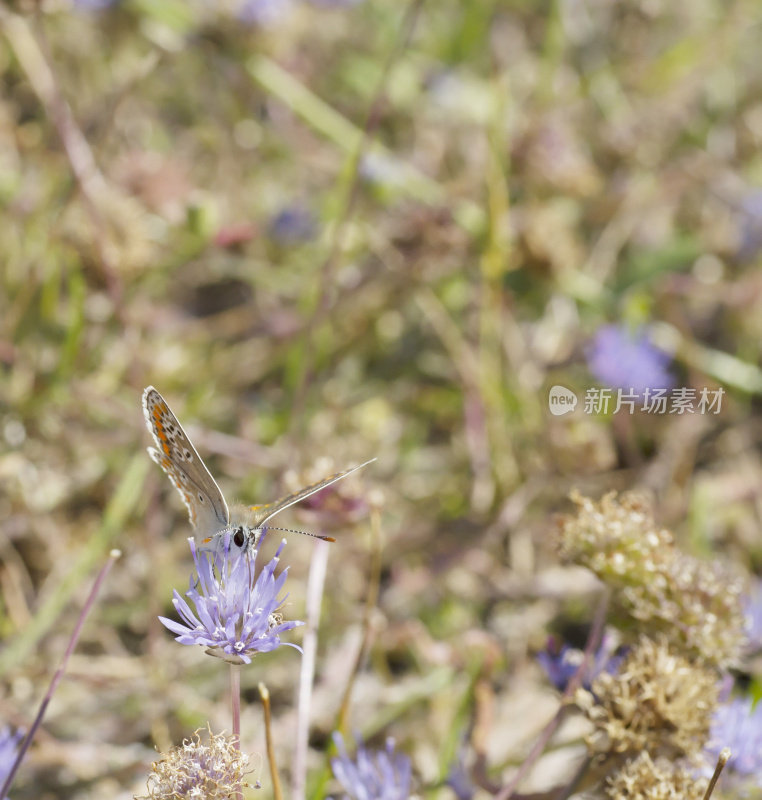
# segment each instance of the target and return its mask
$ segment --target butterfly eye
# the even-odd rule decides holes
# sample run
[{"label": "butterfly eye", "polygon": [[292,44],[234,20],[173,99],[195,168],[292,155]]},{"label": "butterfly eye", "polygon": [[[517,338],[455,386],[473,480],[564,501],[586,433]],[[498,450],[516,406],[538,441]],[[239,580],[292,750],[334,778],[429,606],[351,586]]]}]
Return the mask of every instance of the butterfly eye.
[{"label": "butterfly eye", "polygon": [[233,538],[234,543],[238,548],[242,547],[245,541],[245,536],[244,529],[239,526],[235,531]]}]

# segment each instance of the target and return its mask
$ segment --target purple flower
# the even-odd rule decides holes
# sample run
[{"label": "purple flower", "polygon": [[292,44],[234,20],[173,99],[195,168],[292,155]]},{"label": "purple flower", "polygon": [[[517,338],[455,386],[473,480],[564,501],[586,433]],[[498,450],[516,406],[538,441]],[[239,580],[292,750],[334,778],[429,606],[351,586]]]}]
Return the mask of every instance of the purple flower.
[{"label": "purple flower", "polygon": [[[281,644],[280,634],[304,623],[299,621],[283,621],[279,610],[287,596],[278,598],[286,579],[287,568],[276,578],[274,574],[285,540],[281,544],[273,558],[260,572],[256,572],[257,551],[247,552],[231,546],[230,533],[226,533],[220,548],[215,550],[197,549],[193,540],[189,540],[197,572],[190,580],[190,587],[186,595],[195,606],[195,613],[178,592],[174,591],[173,604],[186,624],[182,624],[159,616],[163,625],[177,635],[175,640],[182,644],[206,646],[207,653],[233,663],[250,663],[253,654],[275,650]],[[297,645],[285,643],[301,651]]]},{"label": "purple flower", "polygon": [[394,752],[394,739],[387,739],[385,751],[368,751],[358,737],[357,742],[357,751],[354,758],[350,758],[346,750],[342,736],[338,732],[332,735],[340,755],[330,760],[334,775],[341,784],[349,800],[408,800],[410,794],[411,772],[411,762],[405,755]]},{"label": "purple flower", "polygon": [[612,324],[600,327],[586,351],[588,367],[595,378],[603,384],[614,389],[631,389],[640,393],[647,389],[670,389],[674,384],[674,379],[667,369],[671,359],[669,355],[658,349],[650,343],[646,334],[642,332],[633,335],[623,326]]},{"label": "purple flower", "polygon": [[274,216],[269,225],[269,235],[281,244],[294,244],[310,240],[316,235],[316,225],[312,213],[306,208],[299,205],[285,208]]},{"label": "purple flower", "polygon": [[15,762],[17,755],[19,746],[25,735],[23,731],[13,730],[8,726],[3,726],[0,730],[0,788],[4,784]]},{"label": "purple flower", "polygon": [[[565,691],[566,687],[581,663],[584,656],[583,650],[572,648],[565,644],[559,644],[555,637],[549,637],[546,650],[538,653],[537,658],[552,684],[561,692]],[[612,673],[616,671],[624,657],[625,653],[612,649],[611,637],[604,635],[599,647],[587,669],[582,681],[582,686],[589,689],[592,682],[601,672],[606,671]]]},{"label": "purple flower", "polygon": [[729,747],[732,754],[727,766],[728,770],[747,777],[753,776],[757,780],[762,779],[762,703],[754,707],[751,698],[738,698],[718,707],[714,716],[706,751],[715,761],[723,747]]}]

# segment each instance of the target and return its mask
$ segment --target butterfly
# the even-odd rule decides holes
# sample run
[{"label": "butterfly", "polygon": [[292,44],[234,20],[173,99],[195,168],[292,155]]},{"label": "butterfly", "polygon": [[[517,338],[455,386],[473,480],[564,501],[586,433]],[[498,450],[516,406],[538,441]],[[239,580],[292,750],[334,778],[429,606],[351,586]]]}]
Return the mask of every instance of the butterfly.
[{"label": "butterfly", "polygon": [[[376,460],[371,460],[325,478],[311,485],[268,504],[251,506],[236,505],[231,513],[219,487],[195,449],[188,436],[165,400],[154,387],[150,386],[143,391],[142,404],[147,428],[152,435],[156,446],[147,448],[149,455],[164,471],[181,496],[188,510],[191,524],[205,543],[211,542],[213,547],[222,541],[226,533],[230,532],[230,541],[237,547],[250,551],[256,548],[267,527],[267,523],[278,513],[331,485]],[[315,535],[323,540],[334,541],[332,537]]]}]

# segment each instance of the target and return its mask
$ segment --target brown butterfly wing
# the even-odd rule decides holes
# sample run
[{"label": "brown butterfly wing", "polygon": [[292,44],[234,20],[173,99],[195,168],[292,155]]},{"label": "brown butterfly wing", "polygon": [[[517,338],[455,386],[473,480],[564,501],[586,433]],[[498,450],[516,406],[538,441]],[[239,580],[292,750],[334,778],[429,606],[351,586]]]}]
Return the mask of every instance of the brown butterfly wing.
[{"label": "brown butterfly wing", "polygon": [[287,508],[300,502],[312,495],[324,489],[376,460],[375,458],[361,464],[325,478],[311,485],[268,504],[251,506],[248,508],[254,514],[249,523],[255,528],[261,527],[276,515]]},{"label": "brown butterfly wing", "polygon": [[164,399],[156,389],[149,385],[143,393],[143,409],[147,427],[153,437],[157,448],[147,448],[151,458],[162,467],[181,496],[187,508],[192,525],[203,535],[209,535],[226,527],[229,520],[229,511],[225,500],[217,484],[193,446],[184,430]]}]

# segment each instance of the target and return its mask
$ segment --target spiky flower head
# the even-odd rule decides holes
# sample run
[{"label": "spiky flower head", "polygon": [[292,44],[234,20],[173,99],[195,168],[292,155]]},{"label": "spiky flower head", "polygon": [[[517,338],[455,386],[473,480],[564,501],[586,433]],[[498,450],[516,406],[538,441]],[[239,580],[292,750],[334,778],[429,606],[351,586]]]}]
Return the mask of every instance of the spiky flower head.
[{"label": "spiky flower head", "polygon": [[372,751],[365,748],[361,741],[357,740],[357,749],[354,759],[348,755],[342,736],[337,731],[333,737],[340,755],[330,760],[334,775],[341,784],[349,800],[408,800],[410,794],[411,772],[411,762],[404,754],[394,752],[394,740],[388,739],[384,750]]},{"label": "spiky flower head", "polygon": [[593,681],[590,691],[579,689],[574,699],[595,727],[586,739],[590,752],[608,754],[647,751],[653,755],[672,757],[697,754],[707,741],[719,691],[719,683],[715,671],[674,651],[662,637],[657,641],[642,636],[637,644],[628,654],[616,674],[602,673]]},{"label": "spiky flower head", "polygon": [[[279,597],[287,576],[286,568],[275,578],[275,572],[285,540],[280,545],[274,557],[257,573],[256,569],[257,551],[246,552],[231,545],[230,534],[226,533],[221,547],[213,550],[197,549],[193,540],[189,539],[197,574],[191,576],[189,590],[185,593],[195,607],[195,613],[178,592],[174,591],[173,604],[184,621],[184,625],[164,617],[158,617],[163,625],[177,635],[175,640],[182,644],[206,646],[206,653],[236,664],[250,663],[254,654],[273,651],[281,645],[280,634],[304,623],[300,621],[283,621],[280,610],[287,596]],[[298,645],[283,643],[299,649]]]},{"label": "spiky flower head", "polygon": [[623,768],[607,779],[605,786],[606,795],[613,800],[702,800],[707,787],[707,779],[697,778],[694,771],[684,765],[662,757],[653,760],[647,751],[626,762]]},{"label": "spiky flower head", "polygon": [[135,800],[222,800],[236,797],[243,788],[251,788],[251,784],[244,781],[244,776],[252,771],[249,767],[249,756],[239,751],[236,737],[227,737],[223,734],[214,734],[208,729],[209,743],[204,745],[199,730],[194,734],[194,738],[184,740],[183,744],[173,748],[159,761],[153,763],[147,782],[148,794]]},{"label": "spiky flower head", "polygon": [[564,519],[559,531],[559,549],[563,558],[587,567],[613,589],[614,609],[638,622],[638,629],[651,635],[664,633],[691,657],[697,657],[723,667],[735,661],[746,641],[745,622],[741,601],[743,583],[740,576],[718,562],[703,562],[679,551],[670,532],[656,525],[648,503],[643,496],[631,492],[618,498],[615,493],[609,493],[598,502],[576,494],[571,497],[578,507],[577,514]]}]

